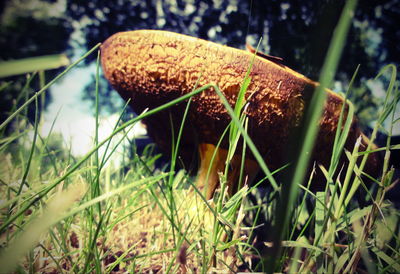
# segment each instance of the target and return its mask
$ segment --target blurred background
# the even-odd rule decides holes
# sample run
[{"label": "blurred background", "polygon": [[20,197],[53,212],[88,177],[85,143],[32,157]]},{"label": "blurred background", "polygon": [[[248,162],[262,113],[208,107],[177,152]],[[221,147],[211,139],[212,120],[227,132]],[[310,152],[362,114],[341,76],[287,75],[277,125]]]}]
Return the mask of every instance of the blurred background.
[{"label": "blurred background", "polygon": [[[43,55],[64,53],[72,62],[95,45],[116,32],[139,29],[159,29],[178,32],[238,48],[245,48],[246,42],[256,47],[261,37],[261,51],[271,55],[282,57],[284,64],[316,81],[333,32],[345,1],[317,1],[197,0],[180,1],[164,0],[124,0],[110,1],[94,0],[90,1],[72,0],[11,0],[0,2],[0,61],[12,60]],[[395,0],[373,1],[359,1],[347,42],[332,89],[345,92],[358,64],[360,68],[350,97],[355,105],[360,122],[365,131],[373,125],[383,101],[387,84],[386,74],[378,80],[373,80],[385,64],[394,63],[397,67],[400,62],[400,30],[397,23],[400,16],[400,3]],[[41,103],[43,125],[41,131],[45,134],[49,132],[55,120],[53,131],[71,148],[73,154],[82,155],[91,147],[94,130],[94,113],[96,54],[93,54],[54,85]],[[101,117],[100,138],[109,134],[124,103],[102,77],[100,84],[100,111]],[[23,104],[19,92],[26,83],[26,76],[15,76],[1,79],[10,85],[2,93],[0,99],[0,123],[6,119],[15,104]],[[65,68],[46,71],[45,76],[46,81],[51,80]],[[31,95],[39,89],[39,79],[33,79],[29,88]],[[136,135],[144,135],[146,130],[139,126],[133,130]],[[33,120],[35,104],[31,104],[29,115]],[[400,134],[398,126],[393,134]]]}]

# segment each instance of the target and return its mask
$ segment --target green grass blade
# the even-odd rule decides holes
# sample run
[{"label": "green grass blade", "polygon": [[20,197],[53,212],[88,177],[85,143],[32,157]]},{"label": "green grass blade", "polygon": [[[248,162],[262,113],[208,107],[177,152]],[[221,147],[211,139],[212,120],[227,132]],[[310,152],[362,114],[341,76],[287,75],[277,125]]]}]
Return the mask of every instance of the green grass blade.
[{"label": "green grass blade", "polygon": [[217,86],[213,85],[212,86],[217,93],[226,109],[232,120],[236,125],[238,129],[242,135],[249,148],[253,154],[261,169],[268,178],[269,181],[274,190],[278,190],[279,189],[278,185],[271,172],[265,163],[262,156],[259,152],[254,143],[251,139],[242,125],[241,121],[239,119],[235,114],[233,109],[232,108],[224,95],[219,89]]},{"label": "green grass blade", "polygon": [[0,253],[0,264],[4,273],[8,273],[12,271],[22,256],[35,245],[41,235],[51,227],[59,217],[61,215],[78,199],[82,196],[82,190],[79,188],[73,188],[68,191],[61,193],[50,202],[42,216],[38,218],[24,228],[24,232],[9,246]]},{"label": "green grass blade", "polygon": [[283,241],[282,245],[286,247],[299,247],[311,250],[318,251],[316,252],[324,253],[324,250],[313,245],[306,243],[305,243],[301,241]]},{"label": "green grass blade", "polygon": [[[314,232],[315,230],[315,235],[319,235],[323,233],[323,227],[324,221],[326,217],[327,212],[326,211],[325,204],[323,203],[316,203],[315,212],[315,227]],[[317,251],[314,255],[316,258],[316,263],[318,272],[320,272],[323,268],[322,260],[321,255],[323,254],[322,249],[321,251]],[[321,201],[325,201],[325,197],[326,193],[324,192],[317,192],[316,195],[317,199]],[[313,244],[315,245],[313,246],[319,246],[317,245]]]},{"label": "green grass blade", "polygon": [[36,142],[38,134],[39,115],[38,102],[37,98],[36,97],[35,104],[35,115],[33,139],[29,155],[25,170],[22,178],[21,183],[18,190],[17,194],[18,196],[21,192],[24,185],[27,184],[26,179],[27,179],[31,164],[36,145]]},{"label": "green grass blade", "polygon": [[304,118],[304,125],[301,136],[302,145],[295,157],[296,161],[293,166],[293,173],[289,175],[292,178],[282,184],[282,196],[276,210],[275,215],[277,219],[274,229],[273,235],[273,246],[268,265],[269,267],[268,272],[272,273],[280,253],[280,245],[287,226],[298,191],[298,185],[302,184],[306,173],[308,169],[308,164],[317,134],[319,127],[319,121],[323,110],[324,104],[327,94],[324,89],[331,84],[337,68],[341,54],[354,12],[357,0],[349,0],[346,3],[338,24],[334,32],[321,73],[319,80],[320,84],[316,89],[310,102]]},{"label": "green grass blade", "polygon": [[37,92],[36,91],[35,95],[30,98],[12,114],[0,125],[0,131],[10,122],[23,110],[38,97],[43,93],[51,86],[61,78],[73,68],[82,61],[99,47],[100,47],[101,44],[99,43],[86,53],[80,58],[72,64],[66,68],[63,72],[58,75]]},{"label": "green grass blade", "polygon": [[391,268],[393,268],[396,273],[400,273],[400,262],[389,256],[383,251],[379,249],[376,247],[372,247],[371,250],[374,253],[381,259],[385,261]]},{"label": "green grass blade", "polygon": [[[370,151],[377,134],[379,128],[383,123],[389,114],[387,110],[392,93],[395,86],[397,75],[397,67],[391,64],[384,67],[380,72],[377,77],[381,76],[386,70],[391,70],[391,76],[388,88],[386,92],[386,95],[384,104],[383,109],[380,114],[376,125],[373,130],[367,147],[365,150],[366,152]],[[356,192],[361,183],[361,181],[357,175],[354,180],[351,188],[348,194],[345,199],[344,203],[344,207],[342,209],[346,208],[352,198]],[[361,163],[359,166],[359,170],[362,171],[367,161],[368,157],[368,153],[364,153]],[[385,148],[386,152],[389,148]],[[341,210],[338,215],[341,215]]]},{"label": "green grass blade", "polygon": [[0,62],[0,78],[29,73],[36,71],[40,71],[54,69],[69,65],[70,61],[65,54],[58,54],[54,55],[49,55],[37,57],[26,58],[18,60]]},{"label": "green grass blade", "polygon": [[[98,150],[102,146],[106,143],[117,134],[122,131],[126,128],[149,116],[153,115],[158,112],[173,106],[188,99],[197,94],[211,87],[218,88],[214,85],[206,85],[194,91],[184,95],[165,104],[161,106],[154,109],[148,111],[136,117],[125,123],[119,127],[106,138],[93,148],[76,163],[70,168],[59,178],[53,183],[48,186],[40,195],[40,196],[23,206],[12,216],[3,223],[0,228],[0,232],[2,231],[19,216],[25,212],[28,208],[45,195],[51,190],[63,181],[74,172]],[[36,95],[30,99],[38,97]]]}]

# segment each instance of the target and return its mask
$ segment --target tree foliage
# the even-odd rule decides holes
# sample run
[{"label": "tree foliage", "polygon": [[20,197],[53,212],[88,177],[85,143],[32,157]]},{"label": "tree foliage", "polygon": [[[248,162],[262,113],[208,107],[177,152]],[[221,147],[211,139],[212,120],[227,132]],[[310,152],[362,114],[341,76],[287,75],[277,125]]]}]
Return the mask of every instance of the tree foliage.
[{"label": "tree foliage", "polygon": [[[31,8],[23,9],[13,6],[13,1],[5,1],[0,7],[1,11],[0,38],[0,61],[6,61],[51,54],[59,54],[67,51],[69,47],[68,42],[72,32],[72,28],[67,19],[48,15],[46,11],[40,10],[40,15],[35,16],[35,7]],[[2,92],[0,103],[0,122],[5,120],[15,108],[24,102],[23,98],[29,97],[40,88],[40,82],[37,76],[31,81],[29,86],[26,86],[27,80],[27,76],[23,75],[0,79],[1,82],[9,82],[10,84]],[[53,79],[60,71],[59,69],[45,72],[44,79]],[[28,117],[32,120],[34,116],[35,109],[35,105],[31,104],[28,110]],[[50,93],[46,93],[46,100],[43,101],[47,105],[50,101]],[[40,100],[39,104],[44,103]],[[41,109],[46,106],[40,106]]]},{"label": "tree foliage", "polygon": [[[317,75],[342,8],[345,1],[250,1],[217,1],[203,0],[181,1],[150,0],[142,1],[104,1],[96,0],[90,1],[68,0],[67,14],[75,20],[82,21],[86,18],[90,19],[82,28],[86,38],[85,46],[89,48],[102,41],[114,33],[120,31],[139,29],[160,29],[173,31],[186,34],[236,47],[243,48],[246,41],[246,36],[254,37],[253,43],[264,35],[263,47],[273,55],[283,57],[287,65],[312,77]],[[376,67],[386,62],[392,62],[399,63],[398,46],[397,42],[400,37],[400,32],[395,23],[400,11],[396,1],[360,1],[349,38],[342,64],[339,68],[348,75],[354,71],[355,65],[360,63],[365,67],[366,73],[376,73]],[[371,41],[376,39],[381,41]]]}]

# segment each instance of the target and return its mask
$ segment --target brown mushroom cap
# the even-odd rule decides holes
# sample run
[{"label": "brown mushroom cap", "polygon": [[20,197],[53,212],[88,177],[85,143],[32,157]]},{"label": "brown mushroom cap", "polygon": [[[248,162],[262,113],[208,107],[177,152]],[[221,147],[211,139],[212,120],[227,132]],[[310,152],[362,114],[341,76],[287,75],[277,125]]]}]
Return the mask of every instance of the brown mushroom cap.
[{"label": "brown mushroom cap", "polygon": [[[114,34],[105,41],[101,49],[101,62],[106,78],[124,99],[131,99],[130,104],[136,113],[140,113],[147,108],[154,108],[191,91],[195,88],[211,83],[217,84],[229,102],[233,106],[254,54],[248,52],[180,34],[165,31],[149,30],[139,30]],[[283,65],[276,63],[256,55],[250,75],[251,81],[245,95],[248,105],[246,111],[249,121],[248,133],[271,169],[278,168],[283,165],[283,155],[289,136],[295,127],[299,125],[306,105],[309,101],[317,83]],[[212,88],[192,98],[189,114],[189,122],[184,132],[182,154],[184,158],[190,158],[190,153],[198,143],[215,144],[219,141],[222,133],[230,121],[230,117],[218,96]],[[313,157],[316,162],[328,166],[334,138],[343,101],[339,95],[328,90],[328,94]],[[173,108],[145,119],[149,134],[160,146],[168,151],[171,143],[171,120],[175,134],[179,128],[185,104],[180,104]],[[345,148],[351,150],[361,132],[354,120]],[[372,155],[368,158],[367,171],[377,171],[380,164],[378,158]],[[226,140],[221,145],[226,148],[228,144]],[[364,140],[363,149],[367,145]]]}]

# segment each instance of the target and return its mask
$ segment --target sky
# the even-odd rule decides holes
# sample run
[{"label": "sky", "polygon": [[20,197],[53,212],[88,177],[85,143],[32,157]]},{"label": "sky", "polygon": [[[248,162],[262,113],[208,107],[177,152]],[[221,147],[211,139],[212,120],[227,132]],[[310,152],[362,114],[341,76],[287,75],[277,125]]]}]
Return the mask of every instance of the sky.
[{"label": "sky", "polygon": [[[95,121],[94,112],[91,108],[90,102],[82,99],[84,88],[90,78],[90,74],[93,73],[93,66],[84,68],[76,68],[71,71],[50,89],[52,100],[44,114],[41,132],[44,137],[48,135],[54,122],[52,132],[57,132],[62,134],[65,143],[67,147],[71,147],[72,155],[81,156],[87,153],[93,146],[93,137],[95,133]],[[118,113],[104,117],[100,117],[99,138],[101,141],[110,135],[118,119]],[[145,135],[146,131],[142,124],[136,124],[129,134],[131,138]]]}]

